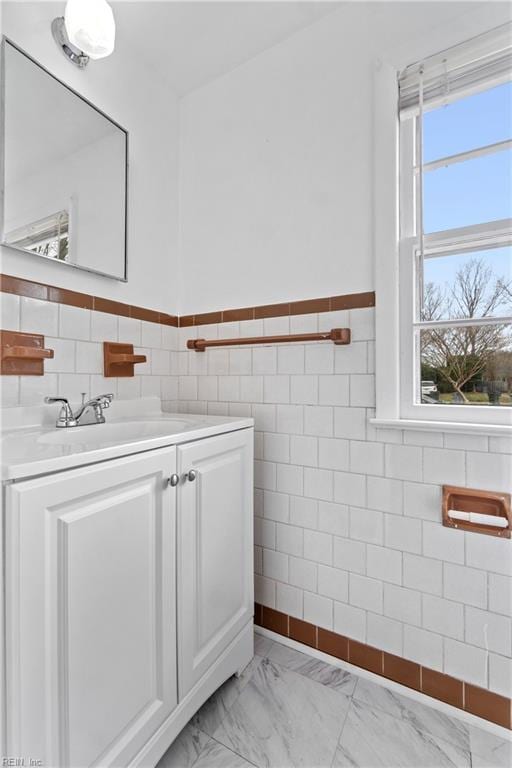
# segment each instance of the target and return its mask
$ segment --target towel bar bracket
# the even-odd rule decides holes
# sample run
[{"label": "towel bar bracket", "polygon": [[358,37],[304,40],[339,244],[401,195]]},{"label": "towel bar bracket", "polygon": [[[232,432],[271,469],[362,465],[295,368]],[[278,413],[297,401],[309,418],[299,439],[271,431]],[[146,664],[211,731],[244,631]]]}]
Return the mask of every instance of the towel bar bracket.
[{"label": "towel bar bracket", "polygon": [[44,335],[34,333],[0,330],[0,375],[21,375],[26,376],[33,375],[40,376],[44,375],[44,361],[54,359],[54,350],[45,347]]}]

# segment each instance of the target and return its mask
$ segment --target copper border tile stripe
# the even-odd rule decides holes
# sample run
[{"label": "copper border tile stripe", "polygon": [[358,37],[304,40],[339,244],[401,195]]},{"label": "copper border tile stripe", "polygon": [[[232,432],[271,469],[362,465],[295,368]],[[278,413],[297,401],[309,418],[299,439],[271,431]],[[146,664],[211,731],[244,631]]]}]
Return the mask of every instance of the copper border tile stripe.
[{"label": "copper border tile stripe", "polygon": [[290,303],[281,303],[279,304],[275,304],[258,306],[254,308],[254,315],[255,319],[261,319],[275,317],[286,316],[290,315]]},{"label": "copper border tile stripe", "polygon": [[159,323],[160,321],[160,313],[157,311],[134,306],[130,306],[130,317],[141,320],[150,322]]},{"label": "copper border tile stripe", "polygon": [[222,311],[213,311],[215,312],[202,313],[194,316],[194,325],[198,325],[215,324],[222,322]]},{"label": "copper border tile stripe", "polygon": [[89,295],[61,288],[51,286],[47,286],[48,292],[48,301],[88,309],[93,309],[94,297]]},{"label": "copper border tile stripe", "polygon": [[238,321],[305,314],[339,310],[371,307],[375,306],[375,292],[370,292],[342,295],[322,298],[208,312],[194,315],[184,315],[180,317],[141,307],[103,298],[21,278],[0,274],[0,291],[37,299],[138,319],[178,327],[187,327]]},{"label": "copper border tile stripe", "polygon": [[177,327],[179,317],[157,311],[115,301],[50,285],[2,274],[0,278],[0,291],[26,297],[117,315]]},{"label": "copper border tile stripe", "polygon": [[290,302],[290,315],[318,313],[330,311],[331,299],[329,298],[318,299],[314,299]]},{"label": "copper border tile stripe", "polygon": [[207,324],[276,317],[325,312],[330,311],[371,307],[375,306],[375,292],[359,293],[273,304],[225,310],[214,312],[184,315],[179,318],[179,327],[189,327]]},{"label": "copper border tile stripe", "polygon": [[341,295],[339,296],[331,297],[330,311],[361,308],[366,308],[375,306],[375,292],[365,292],[365,293]]},{"label": "copper border tile stripe", "polygon": [[99,311],[120,316],[130,317],[130,306],[119,302],[99,297],[94,297],[94,304],[93,308],[97,311]]},{"label": "copper border tile stripe", "polygon": [[164,325],[178,327],[179,322],[179,318],[177,316],[171,315],[165,313],[159,312],[159,322]]},{"label": "copper border tile stripe", "polygon": [[48,300],[48,286],[19,278],[14,277],[7,275],[0,275],[0,291],[42,300]]},{"label": "copper border tile stripe", "polygon": [[512,701],[508,698],[457,679],[347,637],[311,624],[256,603],[254,617],[255,624],[266,628],[274,632],[315,648],[320,651],[370,671],[458,708],[512,730]]},{"label": "copper border tile stripe", "polygon": [[248,308],[244,308],[228,310],[224,310],[222,313],[222,322],[228,322],[250,320],[254,319],[254,310],[253,306]]}]

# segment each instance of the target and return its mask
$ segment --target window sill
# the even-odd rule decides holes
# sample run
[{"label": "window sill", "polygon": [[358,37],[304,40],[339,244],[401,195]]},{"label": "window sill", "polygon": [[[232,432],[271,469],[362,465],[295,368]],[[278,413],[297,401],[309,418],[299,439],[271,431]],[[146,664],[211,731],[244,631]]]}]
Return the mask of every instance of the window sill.
[{"label": "window sill", "polygon": [[495,425],[459,422],[439,421],[433,421],[414,419],[385,419],[374,417],[369,419],[369,422],[376,427],[409,430],[437,432],[442,432],[485,435],[490,436],[512,436],[512,425]]}]

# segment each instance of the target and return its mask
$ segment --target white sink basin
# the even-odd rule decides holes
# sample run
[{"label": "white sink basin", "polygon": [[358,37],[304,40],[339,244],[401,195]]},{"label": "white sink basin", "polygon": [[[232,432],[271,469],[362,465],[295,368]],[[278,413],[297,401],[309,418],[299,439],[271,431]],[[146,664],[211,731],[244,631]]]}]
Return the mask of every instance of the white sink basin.
[{"label": "white sink basin", "polygon": [[162,413],[158,398],[141,398],[141,400],[116,401],[106,413],[107,423],[65,428],[55,428],[56,409],[46,406],[41,407],[4,409],[9,415],[3,418],[0,433],[0,477],[2,481],[26,478],[48,473],[80,467],[97,462],[162,448],[168,448],[199,439],[253,426],[253,419],[246,417],[230,417],[219,415]]},{"label": "white sink basin", "polygon": [[190,425],[191,421],[183,419],[163,419],[155,420],[126,421],[117,423],[109,423],[56,429],[37,436],[36,441],[41,444],[52,445],[76,445],[101,444],[117,442],[129,442],[151,437],[160,437],[183,431]]}]

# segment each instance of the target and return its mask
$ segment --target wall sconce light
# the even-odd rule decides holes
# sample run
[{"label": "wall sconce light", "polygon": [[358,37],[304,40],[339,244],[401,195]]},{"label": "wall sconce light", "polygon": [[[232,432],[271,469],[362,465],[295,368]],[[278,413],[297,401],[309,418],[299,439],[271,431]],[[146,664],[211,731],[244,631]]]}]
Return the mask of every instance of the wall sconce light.
[{"label": "wall sconce light", "polygon": [[101,59],[111,54],[114,50],[115,38],[115,23],[112,10],[106,0],[68,0],[65,10],[64,17],[55,18],[52,24],[52,34],[59,47],[67,58],[80,68],[84,68],[90,59]]}]

